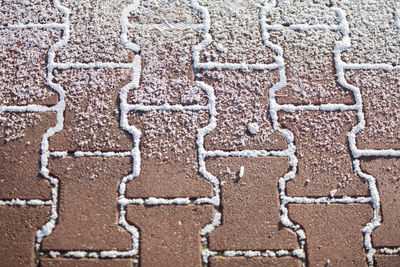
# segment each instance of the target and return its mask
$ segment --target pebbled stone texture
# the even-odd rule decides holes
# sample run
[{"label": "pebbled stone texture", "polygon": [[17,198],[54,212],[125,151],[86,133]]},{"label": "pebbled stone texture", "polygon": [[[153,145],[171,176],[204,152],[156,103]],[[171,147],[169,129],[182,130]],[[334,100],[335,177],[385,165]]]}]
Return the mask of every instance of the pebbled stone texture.
[{"label": "pebbled stone texture", "polygon": [[35,252],[34,248],[35,244],[35,237],[36,233],[50,218],[50,206],[32,207],[22,207],[0,206],[0,266],[9,267],[18,267],[33,266],[35,259]]},{"label": "pebbled stone texture", "polygon": [[132,241],[131,236],[125,229],[118,225],[118,186],[122,179],[131,172],[131,158],[108,158],[86,157],[78,158],[66,157],[64,158],[55,158],[50,161],[49,167],[51,174],[59,179],[59,186],[58,221],[51,235],[43,239],[42,244],[42,250],[46,251],[55,250],[82,250],[89,251],[112,250],[119,250],[124,251],[132,249]]},{"label": "pebbled stone texture", "polygon": [[209,267],[240,267],[244,266],[261,267],[282,267],[280,266],[289,267],[298,267],[302,266],[301,260],[295,258],[289,257],[270,258],[262,257],[254,257],[250,258],[242,257],[225,257],[218,256],[209,258]]},{"label": "pebbled stone texture", "polygon": [[130,198],[136,198],[159,197],[167,198],[182,197],[212,197],[213,195],[211,183],[199,174],[198,169],[198,164],[196,140],[197,130],[208,124],[208,114],[205,112],[190,112],[154,111],[152,112],[134,112],[130,113],[129,118],[130,125],[134,126],[142,132],[140,140],[141,156],[141,168],[139,176],[130,181],[127,185],[126,196]]},{"label": "pebbled stone texture", "polygon": [[379,247],[400,247],[400,234],[398,230],[400,226],[400,167],[400,159],[396,158],[363,158],[361,161],[361,167],[363,171],[375,177],[380,197],[381,212],[382,220],[381,225],[372,232],[372,241],[374,246]]},{"label": "pebbled stone texture", "polygon": [[48,181],[39,175],[40,169],[40,152],[42,137],[47,130],[55,125],[56,121],[56,117],[54,113],[9,113],[5,114],[0,114],[0,199],[11,199],[15,198],[24,199],[40,199],[44,200],[51,199],[51,188]]},{"label": "pebbled stone texture", "polygon": [[133,267],[133,260],[129,259],[71,259],[63,258],[57,259],[45,258],[40,260],[40,267]]},{"label": "pebbled stone texture", "polygon": [[[218,177],[221,182],[221,193],[222,199],[221,204],[222,224],[209,234],[209,245],[211,250],[237,250],[296,249],[298,246],[296,234],[289,229],[284,227],[280,222],[280,207],[278,187],[278,180],[289,171],[289,162],[288,158],[270,157],[241,158],[230,157],[226,158],[211,158],[206,160],[206,165],[207,171]],[[240,179],[239,172],[242,165],[244,168],[244,175]]]},{"label": "pebbled stone texture", "polygon": [[288,205],[289,213],[289,218],[294,222],[298,223],[305,231],[306,237],[306,261],[309,266],[326,266],[327,263],[330,266],[367,266],[366,257],[366,253],[364,247],[362,230],[373,217],[373,209],[367,204],[332,204],[328,205],[322,204],[311,204],[307,205],[295,204]]},{"label": "pebbled stone texture", "polygon": [[375,266],[378,267],[399,267],[400,265],[400,255],[376,255],[374,256]]},{"label": "pebbled stone texture", "polygon": [[200,233],[201,229],[211,222],[215,212],[213,206],[205,205],[197,205],[179,206],[175,205],[149,206],[129,205],[127,208],[127,221],[131,224],[139,228],[141,237],[140,242],[140,266],[201,266],[201,244]]},{"label": "pebbled stone texture", "polygon": [[331,112],[303,111],[290,113],[279,112],[279,121],[285,129],[287,128],[294,133],[294,140],[296,147],[296,154],[298,161],[297,172],[293,179],[286,183],[287,196],[327,197],[356,196],[365,196],[369,195],[368,186],[364,180],[356,175],[354,173],[351,155],[349,148],[347,135],[357,123],[356,112]]},{"label": "pebbled stone texture", "polygon": [[[205,148],[208,150],[216,150],[233,151],[249,149],[264,150],[284,150],[287,146],[285,138],[283,135],[273,129],[268,106],[268,91],[273,85],[279,81],[278,71],[240,71],[224,70],[222,71],[214,70],[201,72],[202,77],[199,79],[214,88],[216,100],[215,101],[217,116],[216,128],[205,137]],[[259,129],[254,135],[248,129],[251,123],[257,123]]]},{"label": "pebbled stone texture", "polygon": [[66,93],[66,109],[64,113],[64,129],[50,138],[50,150],[54,151],[75,151],[79,150],[84,151],[128,151],[132,149],[132,143],[131,136],[120,128],[119,99],[120,90],[132,80],[132,71],[123,69],[105,70],[92,69],[88,70],[79,70],[55,71],[55,77],[53,82],[60,85]]}]

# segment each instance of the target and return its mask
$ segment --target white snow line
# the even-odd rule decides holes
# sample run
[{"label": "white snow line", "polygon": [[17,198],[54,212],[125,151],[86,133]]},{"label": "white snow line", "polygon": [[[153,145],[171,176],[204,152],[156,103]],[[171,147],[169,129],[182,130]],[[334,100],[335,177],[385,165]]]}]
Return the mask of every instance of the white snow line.
[{"label": "white snow line", "polygon": [[391,149],[383,150],[365,149],[361,150],[360,149],[356,149],[354,152],[355,155],[354,156],[355,158],[364,157],[400,157],[400,150],[395,150]]},{"label": "white snow line", "polygon": [[167,30],[186,30],[191,29],[201,31],[203,30],[203,24],[199,24],[181,23],[172,23],[152,24],[138,24],[132,23],[128,25],[129,28],[145,30],[162,30],[160,31]]},{"label": "white snow line", "polygon": [[345,70],[374,70],[393,71],[398,71],[400,70],[400,66],[394,66],[390,64],[384,63],[377,63],[373,64],[367,63],[346,63],[342,62],[342,69]]},{"label": "white snow line", "polygon": [[167,104],[161,105],[146,105],[136,104],[138,105],[127,104],[125,108],[129,111],[145,111],[143,112],[152,111],[194,111],[209,110],[209,106],[199,105],[188,105],[186,106],[178,104],[176,105],[171,105]]},{"label": "white snow line", "polygon": [[290,130],[282,127],[278,121],[278,112],[279,106],[276,101],[276,92],[287,86],[287,82],[285,65],[285,61],[283,55],[283,48],[277,44],[272,43],[269,39],[269,34],[267,28],[266,17],[268,13],[273,13],[276,6],[276,0],[272,0],[265,3],[265,4],[260,10],[259,18],[262,38],[264,45],[272,50],[276,54],[275,61],[278,66],[279,76],[279,81],[269,89],[269,110],[272,122],[273,129],[276,130],[286,137],[288,155],[290,162],[290,171],[278,180],[278,189],[280,197],[280,201],[281,223],[285,226],[293,230],[297,235],[298,241],[300,248],[297,252],[297,255],[305,256],[304,248],[306,239],[304,230],[298,225],[294,224],[289,218],[288,214],[287,203],[282,198],[286,196],[285,190],[287,181],[293,179],[297,171],[297,164],[298,160],[295,153],[296,152],[296,148],[294,144],[294,135]]},{"label": "white snow line", "polygon": [[4,200],[0,200],[0,206],[42,206],[50,206],[52,205],[52,201],[50,200],[41,200],[35,199],[23,200],[16,198],[18,199]]},{"label": "white snow line", "polygon": [[66,70],[67,69],[131,69],[135,68],[134,63],[125,63],[105,62],[86,63],[82,63],[76,62],[78,63],[54,63],[53,66],[56,69]]},{"label": "white snow line", "polygon": [[334,104],[311,105],[298,105],[298,106],[290,104],[286,104],[282,105],[278,104],[276,106],[276,110],[279,111],[291,112],[306,111],[336,111],[359,110],[359,105]]},{"label": "white snow line", "polygon": [[6,113],[25,112],[52,112],[57,111],[57,107],[50,107],[42,105],[36,105],[16,106],[12,106],[0,105],[0,113]]},{"label": "white snow line", "polygon": [[1,27],[0,28],[3,28],[11,30],[15,30],[34,29],[47,29],[64,30],[65,28],[65,24],[55,23],[50,23],[46,24],[17,24],[9,25]]},{"label": "white snow line", "polygon": [[88,151],[77,151],[73,152],[73,155],[67,151],[51,151],[49,156],[57,157],[61,157],[72,156],[76,158],[83,157],[106,157],[104,158],[111,157],[130,157],[131,155],[131,151],[117,152],[108,152],[96,151],[92,152]]},{"label": "white snow line", "polygon": [[268,64],[254,63],[256,64],[238,63],[230,63],[208,62],[198,62],[196,65],[197,70],[198,69],[213,70],[215,69],[220,70],[273,70],[278,68],[278,65],[274,63]]},{"label": "white snow line", "polygon": [[343,38],[342,42],[337,42],[333,50],[338,80],[339,84],[351,90],[354,95],[356,103],[359,107],[357,114],[358,118],[358,123],[348,134],[348,139],[350,150],[352,154],[352,157],[356,159],[353,161],[353,167],[356,174],[367,181],[370,193],[371,202],[374,212],[373,219],[363,228],[364,238],[364,245],[367,255],[367,261],[370,266],[374,266],[374,261],[373,257],[376,251],[373,247],[371,236],[374,229],[380,225],[381,218],[379,214],[380,204],[380,198],[376,184],[376,180],[373,176],[366,174],[361,171],[359,160],[357,160],[358,156],[357,152],[359,152],[356,143],[356,135],[362,131],[365,127],[365,122],[363,110],[363,104],[360,89],[348,83],[345,78],[344,71],[345,69],[354,69],[355,65],[346,64],[342,61],[341,54],[351,46],[351,41],[349,35],[349,25],[346,19],[346,14],[342,9],[336,8],[331,8],[337,15],[340,28]]},{"label": "white snow line", "polygon": [[268,31],[279,31],[284,30],[303,31],[314,30],[333,31],[338,31],[340,27],[336,26],[332,26],[324,24],[316,24],[312,25],[304,24],[294,24],[287,26],[280,24],[271,24],[273,25],[264,24],[264,29]]},{"label": "white snow line", "polygon": [[120,203],[118,204],[128,205],[132,204],[133,205],[146,205],[150,206],[163,205],[191,205],[189,204],[196,205],[202,205],[206,203],[214,205],[213,204],[215,199],[211,198],[199,198],[195,199],[185,198],[172,198],[170,199],[154,197],[144,198],[131,198],[131,199],[123,197],[124,198],[120,197],[118,202]]},{"label": "white snow line", "polygon": [[377,250],[376,254],[385,255],[393,255],[397,254],[400,255],[400,247],[398,248],[381,248],[377,249]]},{"label": "white snow line", "polygon": [[289,157],[289,156],[291,152],[288,150],[269,151],[265,150],[252,150],[232,151],[228,151],[216,150],[212,151],[208,150],[210,151],[204,151],[203,155],[205,158],[214,157],[263,157],[270,156],[285,157]]},{"label": "white snow line", "polygon": [[318,197],[319,198],[303,197],[295,197],[281,196],[282,201],[283,201],[289,204],[332,204],[336,203],[341,204],[362,203],[371,203],[372,201],[371,197],[352,197],[344,196],[340,198]]},{"label": "white snow line", "polygon": [[217,251],[213,251],[209,250],[207,251],[213,255],[210,256],[214,256],[216,255],[225,257],[229,258],[234,257],[241,257],[243,256],[247,258],[260,257],[274,258],[278,257],[293,256],[300,259],[304,259],[305,255],[302,250],[297,249],[295,250],[237,250]]},{"label": "white snow line", "polygon": [[61,39],[50,48],[48,52],[47,63],[47,84],[59,94],[59,102],[56,106],[57,118],[56,126],[48,129],[42,138],[40,163],[41,167],[40,173],[50,182],[53,187],[52,190],[52,199],[50,220],[40,229],[36,232],[36,238],[35,251],[39,252],[43,238],[51,234],[55,226],[58,215],[57,209],[58,193],[58,189],[59,183],[58,179],[50,176],[48,168],[48,159],[50,155],[49,148],[49,138],[63,129],[64,118],[63,113],[65,109],[65,92],[61,86],[52,82],[53,76],[55,53],[66,45],[69,39],[70,33],[70,22],[69,20],[70,10],[64,6],[57,0],[53,0],[53,5],[63,16],[63,31]]}]

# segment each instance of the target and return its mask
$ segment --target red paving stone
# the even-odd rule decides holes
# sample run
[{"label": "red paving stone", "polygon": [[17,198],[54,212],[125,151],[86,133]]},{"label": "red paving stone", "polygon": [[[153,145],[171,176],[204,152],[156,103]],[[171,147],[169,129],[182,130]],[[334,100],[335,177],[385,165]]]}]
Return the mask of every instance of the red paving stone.
[{"label": "red paving stone", "polygon": [[335,112],[303,111],[304,112],[286,113],[283,112],[279,113],[279,121],[283,127],[287,128],[293,132],[296,149],[296,153],[298,161],[297,172],[293,179],[288,182],[286,186],[288,196],[306,196],[310,197],[325,196],[331,197],[331,191],[336,190],[335,197],[346,196],[362,196],[369,195],[367,183],[361,178],[354,174],[351,153],[349,149],[347,135],[357,123],[356,112]]},{"label": "red paving stone", "polygon": [[375,257],[374,255],[375,266],[378,267],[399,267],[400,265],[400,255],[376,255]]},{"label": "red paving stone", "polygon": [[255,257],[251,258],[239,257],[211,257],[209,261],[209,267],[240,267],[244,266],[261,267],[279,267],[283,266],[288,267],[298,267],[302,266],[301,260],[289,257],[275,258]]},{"label": "red paving stone", "polygon": [[34,249],[36,232],[50,219],[50,207],[20,207],[0,206],[0,266],[8,267],[21,266],[33,266],[35,257],[35,253]]},{"label": "red paving stone", "polygon": [[400,196],[399,192],[400,188],[400,159],[396,158],[364,158],[361,162],[361,167],[363,171],[374,176],[376,180],[380,197],[380,201],[382,216],[382,221],[380,226],[372,232],[372,241],[375,247],[400,247],[400,234],[398,230],[400,226]]},{"label": "red paving stone", "polygon": [[[222,182],[221,189],[221,199],[222,225],[218,226],[210,235],[209,240],[210,250],[252,250],[281,249],[295,249],[298,247],[296,234],[289,229],[284,227],[280,222],[280,207],[278,187],[278,179],[289,171],[289,162],[287,158],[268,157],[252,158],[219,158],[207,159],[206,164],[207,170],[219,178]],[[244,174],[242,178],[239,178],[238,174],[242,165],[244,168]]]},{"label": "red paving stone", "polygon": [[133,260],[129,259],[64,259],[55,259],[45,258],[40,260],[40,267],[99,267],[97,266],[106,267],[133,267]]},{"label": "red paving stone", "polygon": [[[205,148],[208,150],[221,150],[228,151],[248,149],[269,150],[284,150],[286,147],[286,141],[283,135],[273,130],[269,112],[268,100],[268,88],[270,88],[279,81],[278,71],[251,71],[253,72],[223,70],[225,71],[203,71],[201,80],[214,88],[216,98],[217,124],[215,129],[205,137]],[[251,134],[248,129],[250,123],[257,123],[259,127],[259,131],[255,134]],[[236,77],[232,80],[230,77]]]},{"label": "red paving stone", "polygon": [[195,205],[181,206],[172,205],[156,206],[141,206],[129,205],[127,208],[127,219],[129,223],[138,227],[141,235],[140,242],[140,266],[201,266],[201,247],[200,230],[212,221],[215,212],[213,207],[208,205],[194,206]]},{"label": "red paving stone", "polygon": [[63,130],[57,133],[50,138],[50,149],[58,151],[128,151],[132,149],[132,145],[131,136],[120,128],[118,99],[121,88],[131,81],[133,71],[116,69],[117,70],[69,70],[57,72],[53,82],[61,85],[66,92],[66,109]]},{"label": "red paving stone", "polygon": [[366,224],[371,221],[373,214],[372,208],[367,204],[332,204],[328,205],[322,204],[313,204],[307,205],[293,204],[289,206],[289,218],[300,225],[305,230],[306,238],[306,259],[309,266],[338,266],[367,266],[366,257],[366,253],[363,244],[363,238],[362,231]]},{"label": "red paving stone", "polygon": [[196,138],[197,130],[208,124],[208,114],[205,112],[200,113],[188,112],[169,112],[171,111],[157,112],[133,112],[129,114],[130,123],[143,133],[140,139],[141,155],[141,168],[140,175],[127,184],[126,196],[130,198],[136,198],[159,197],[167,198],[180,197],[212,197],[212,184],[198,173],[198,164],[196,144]]},{"label": "red paving stone", "polygon": [[50,236],[44,238],[42,245],[43,251],[56,250],[85,250],[89,251],[110,250],[128,250],[132,249],[132,242],[131,235],[124,229],[118,225],[118,187],[123,177],[131,172],[131,162],[130,158],[89,158],[85,157],[79,158],[66,157],[51,160],[49,167],[52,174],[60,180],[59,185],[59,196],[60,202],[58,211],[59,217],[55,228]]},{"label": "red paving stone", "polygon": [[363,103],[366,126],[357,136],[357,145],[359,149],[400,149],[399,141],[400,133],[400,110],[400,103],[399,99],[400,95],[397,90],[393,90],[400,84],[400,71],[390,71],[390,72],[379,70],[375,71],[371,70],[369,71],[349,71],[346,76],[348,77],[349,83],[360,88]]},{"label": "red paving stone", "polygon": [[[4,124],[0,124],[0,199],[11,199],[15,198],[26,199],[51,199],[51,188],[49,182],[39,175],[40,169],[40,152],[42,136],[48,129],[56,124],[55,113],[28,114],[18,113],[8,113],[0,116],[5,116],[6,120]],[[15,132],[18,135],[7,134]]]}]

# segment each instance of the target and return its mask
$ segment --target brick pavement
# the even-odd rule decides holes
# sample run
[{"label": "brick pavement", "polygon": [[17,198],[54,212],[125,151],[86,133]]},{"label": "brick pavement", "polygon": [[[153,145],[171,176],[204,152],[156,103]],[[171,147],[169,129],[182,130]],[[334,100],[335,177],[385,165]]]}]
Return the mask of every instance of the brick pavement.
[{"label": "brick pavement", "polygon": [[394,1],[318,1],[194,0],[120,1],[2,0],[0,4],[0,215],[0,266],[345,266],[400,266],[399,205],[400,181],[398,113],[399,107],[400,4]]}]

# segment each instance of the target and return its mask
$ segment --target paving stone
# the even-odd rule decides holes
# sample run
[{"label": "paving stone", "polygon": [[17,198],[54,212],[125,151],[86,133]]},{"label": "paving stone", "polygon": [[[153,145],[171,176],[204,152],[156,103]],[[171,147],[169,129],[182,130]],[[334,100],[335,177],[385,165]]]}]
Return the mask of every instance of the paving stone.
[{"label": "paving stone", "polygon": [[[203,105],[207,105],[207,99],[206,94],[203,89],[195,85],[194,78],[194,72],[192,58],[192,48],[201,42],[201,32],[192,29],[184,30],[162,30],[162,34],[156,30],[150,30],[136,29],[129,32],[133,36],[131,41],[141,46],[141,67],[142,65],[139,87],[132,90],[128,93],[128,102],[132,104],[155,105],[169,104],[171,105],[180,104],[185,106],[198,104]],[[175,19],[167,17],[168,21]],[[189,15],[188,19],[193,18]]]},{"label": "paving stone", "polygon": [[363,237],[362,230],[373,217],[373,209],[367,204],[331,204],[327,205],[323,204],[311,204],[307,205],[295,204],[288,205],[289,213],[289,218],[300,225],[305,230],[306,238],[306,259],[309,266],[337,266],[367,266],[365,250],[363,244]]},{"label": "paving stone", "polygon": [[[207,171],[218,177],[221,181],[221,200],[222,224],[209,234],[209,246],[211,250],[263,250],[296,249],[298,246],[296,234],[289,229],[284,227],[280,222],[280,207],[278,187],[278,180],[289,171],[289,160],[286,158],[272,157],[240,158],[228,157],[230,158],[215,158],[207,159],[206,164]],[[243,177],[240,178],[239,173],[242,165],[244,169]]]},{"label": "paving stone", "polygon": [[2,0],[0,4],[0,24],[3,26],[9,25],[28,24],[32,24],[61,23],[62,19],[62,15],[60,11],[55,8],[51,0],[29,0],[25,1],[15,0]]},{"label": "paving stone", "polygon": [[53,250],[82,250],[86,251],[117,250],[125,251],[132,249],[132,241],[131,236],[125,229],[118,225],[118,187],[123,177],[129,174],[132,170],[130,158],[108,158],[86,157],[76,158],[66,157],[62,158],[51,159],[49,167],[51,174],[59,179],[59,188],[58,219],[57,224],[50,236],[43,238],[42,245],[42,250],[46,251]]},{"label": "paving stone", "polygon": [[208,113],[204,111],[202,112],[183,112],[161,111],[153,111],[151,112],[133,112],[129,114],[129,123],[134,126],[142,132],[140,140],[141,164],[141,168],[140,175],[132,180],[127,185],[126,196],[134,198],[161,197],[165,198],[184,197],[213,197],[212,184],[198,173],[198,163],[196,141],[197,130],[208,124]]},{"label": "paving stone", "polygon": [[54,259],[48,258],[44,258],[40,260],[40,267],[99,267],[97,266],[106,267],[133,267],[133,260],[129,259],[70,259],[64,258]]},{"label": "paving stone", "polygon": [[242,257],[224,257],[219,256],[215,257],[211,257],[209,260],[209,267],[240,267],[244,266],[261,267],[272,267],[274,266],[279,267],[283,266],[288,267],[298,267],[302,266],[301,260],[295,258],[289,257],[270,258],[264,257],[254,257],[250,258]]},{"label": "paving stone", "polygon": [[14,30],[0,29],[0,38],[2,48],[0,52],[0,105],[4,105],[8,106],[15,105],[19,106],[31,104],[50,105],[55,105],[58,101],[58,94],[47,85],[47,56],[49,48],[60,40],[61,31],[55,30],[29,29]]},{"label": "paving stone", "polygon": [[[216,100],[215,102],[217,114],[217,124],[215,129],[205,137],[205,148],[208,150],[216,150],[218,149],[228,151],[249,149],[268,150],[282,150],[286,149],[286,141],[283,135],[273,130],[269,111],[268,100],[268,89],[280,80],[278,71],[240,71],[225,70],[221,71],[203,71],[201,80],[214,88]],[[252,133],[249,129],[253,123],[257,128]]]},{"label": "paving stone", "polygon": [[50,206],[30,207],[25,206],[21,207],[0,206],[0,266],[10,267],[19,266],[23,267],[28,266],[33,266],[35,259],[35,252],[34,248],[35,244],[35,237],[36,233],[50,218]]},{"label": "paving stone", "polygon": [[48,181],[39,175],[40,169],[40,152],[42,137],[47,130],[55,125],[56,121],[55,113],[4,113],[0,115],[0,195],[0,199],[11,199],[15,198],[24,199],[51,199],[51,188]]},{"label": "paving stone", "polygon": [[337,112],[300,111],[302,112],[290,113],[280,112],[278,115],[282,127],[287,128],[293,132],[296,149],[296,154],[298,161],[297,172],[293,179],[286,183],[287,195],[290,196],[324,197],[357,196],[365,196],[369,195],[368,186],[365,180],[354,174],[351,155],[348,144],[348,139],[347,135],[357,123],[356,111]]},{"label": "paving stone", "polygon": [[375,266],[378,267],[399,267],[400,265],[400,255],[376,255],[374,256]]},{"label": "paving stone", "polygon": [[63,5],[70,10],[70,19],[71,29],[68,43],[60,50],[56,54],[55,62],[66,63],[76,62],[85,63],[102,62],[129,63],[133,61],[133,52],[122,45],[120,40],[121,36],[121,14],[124,8],[132,4],[131,0],[116,0],[111,2],[106,0],[100,0],[96,2],[76,0],[62,1]]},{"label": "paving stone", "polygon": [[400,112],[400,104],[399,100],[400,96],[398,90],[392,90],[400,85],[400,71],[394,71],[372,70],[364,71],[358,70],[356,71],[346,71],[346,78],[349,83],[359,88],[361,93],[366,124],[364,129],[356,136],[357,146],[360,149],[400,149],[399,141],[400,135]]},{"label": "paving stone", "polygon": [[[354,104],[354,97],[351,91],[338,84],[333,53],[333,49],[336,43],[342,39],[342,34],[338,31],[307,30],[295,31],[288,28],[289,26],[299,24],[323,24],[331,26],[338,26],[336,15],[326,4],[320,1],[281,1],[267,14],[266,19],[267,25],[272,24],[284,25],[282,30],[266,31],[269,35],[269,41],[280,46],[283,50],[283,55],[285,62],[285,70],[287,81],[287,86],[277,91],[277,103],[282,104],[307,105],[312,104],[316,105],[329,103]],[[304,14],[313,14],[311,16]]]},{"label": "paving stone", "polygon": [[78,69],[74,70],[56,71],[54,82],[60,84],[66,92],[66,109],[64,117],[64,129],[50,138],[50,150],[63,151],[128,151],[132,149],[132,141],[131,136],[120,128],[119,99],[119,92],[127,83],[131,82],[132,76],[132,71],[120,69],[108,70],[100,70],[96,69],[84,70]]},{"label": "paving stone", "polygon": [[212,221],[215,212],[213,207],[208,205],[201,205],[201,206],[187,205],[138,206],[130,204],[127,208],[127,219],[129,223],[138,227],[141,235],[140,242],[140,266],[201,266],[201,245],[200,230]]},{"label": "paving stone", "polygon": [[361,162],[361,167],[363,171],[375,177],[380,197],[380,201],[382,216],[382,220],[381,225],[372,232],[372,240],[374,247],[400,247],[400,234],[398,230],[400,226],[400,159],[396,158],[364,158]]},{"label": "paving stone", "polygon": [[398,29],[396,25],[395,15],[396,1],[390,1],[371,0],[367,1],[338,1],[334,3],[345,11],[349,27],[349,35],[351,39],[351,46],[342,53],[342,58],[345,62],[374,64],[375,63],[386,63],[396,65],[400,65],[400,50]]},{"label": "paving stone", "polygon": [[269,64],[274,62],[275,53],[269,48],[264,45],[262,38],[260,26],[260,5],[258,0],[236,0],[233,5],[231,0],[226,0],[216,1],[210,0],[201,0],[197,2],[202,6],[208,9],[211,23],[210,28],[210,34],[213,41],[200,52],[200,62],[211,62],[226,63]]}]

